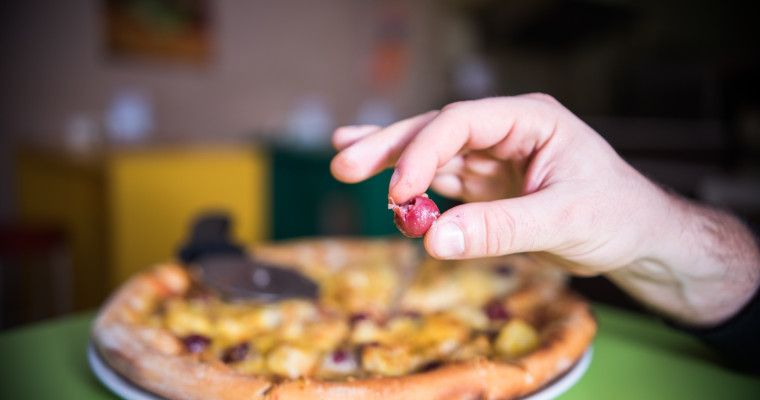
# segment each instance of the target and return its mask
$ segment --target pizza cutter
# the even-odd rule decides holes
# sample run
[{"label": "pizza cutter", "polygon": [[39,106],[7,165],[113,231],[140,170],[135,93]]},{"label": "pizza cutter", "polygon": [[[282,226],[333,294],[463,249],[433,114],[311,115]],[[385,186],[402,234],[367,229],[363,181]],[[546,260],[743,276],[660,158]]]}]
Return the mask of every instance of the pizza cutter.
[{"label": "pizza cutter", "polygon": [[252,299],[270,301],[292,298],[316,298],[319,286],[310,279],[292,268],[265,262],[252,257],[230,239],[229,234],[230,218],[222,213],[202,214],[194,223],[189,240],[180,250],[179,258],[197,277],[202,284],[230,299]]}]

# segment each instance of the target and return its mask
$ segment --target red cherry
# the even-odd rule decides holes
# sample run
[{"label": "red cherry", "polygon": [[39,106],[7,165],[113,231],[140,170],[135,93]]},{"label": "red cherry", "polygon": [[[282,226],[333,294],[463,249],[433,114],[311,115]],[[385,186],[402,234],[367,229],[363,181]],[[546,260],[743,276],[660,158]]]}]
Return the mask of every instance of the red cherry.
[{"label": "red cherry", "polygon": [[337,364],[344,362],[348,360],[348,353],[344,350],[339,349],[335,351],[334,351],[332,355],[333,362]]},{"label": "red cherry", "polygon": [[232,363],[236,362],[241,361],[247,356],[249,349],[249,344],[244,342],[227,348],[224,352],[222,356],[222,361],[226,363]]},{"label": "red cherry", "polygon": [[510,313],[505,307],[503,303],[497,300],[492,300],[484,306],[485,313],[489,319],[494,320],[505,320],[510,318]]},{"label": "red cherry", "polygon": [[417,195],[408,202],[398,205],[393,204],[389,207],[394,211],[394,221],[397,227],[405,236],[414,238],[423,236],[440,215],[440,211],[434,202],[425,195]]},{"label": "red cherry", "polygon": [[195,354],[201,353],[210,345],[211,341],[210,339],[204,336],[197,334],[192,334],[182,339],[183,343],[189,352]]},{"label": "red cherry", "polygon": [[351,325],[353,325],[359,322],[368,318],[368,315],[363,313],[358,313],[350,316],[349,321]]}]

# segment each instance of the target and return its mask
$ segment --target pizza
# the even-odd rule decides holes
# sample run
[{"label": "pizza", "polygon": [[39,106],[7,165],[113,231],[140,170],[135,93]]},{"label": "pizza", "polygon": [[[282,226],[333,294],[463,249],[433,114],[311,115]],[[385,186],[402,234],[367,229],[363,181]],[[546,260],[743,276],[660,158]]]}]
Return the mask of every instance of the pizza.
[{"label": "pizza", "polygon": [[265,301],[226,299],[203,287],[188,269],[178,263],[165,263],[139,273],[117,289],[99,311],[91,331],[95,347],[107,365],[137,385],[165,398],[181,399],[511,399],[533,393],[571,369],[590,346],[597,326],[588,302],[567,288],[565,274],[524,254],[471,260],[443,261],[430,258],[411,241],[387,239],[309,238],[257,245],[251,251],[256,258],[294,268],[320,284],[318,298]]}]

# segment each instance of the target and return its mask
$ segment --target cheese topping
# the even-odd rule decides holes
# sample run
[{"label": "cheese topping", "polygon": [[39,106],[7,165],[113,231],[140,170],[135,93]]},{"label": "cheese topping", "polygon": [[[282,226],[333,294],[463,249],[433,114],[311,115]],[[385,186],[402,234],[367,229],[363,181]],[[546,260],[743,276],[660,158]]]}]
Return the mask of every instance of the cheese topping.
[{"label": "cheese topping", "polygon": [[[321,292],[318,301],[286,300],[272,303],[228,302],[213,297],[193,298],[174,297],[159,305],[151,319],[153,326],[164,328],[186,344],[188,352],[202,360],[220,360],[240,372],[292,379],[311,376],[327,379],[345,379],[350,376],[397,376],[427,369],[441,363],[485,357],[515,358],[535,350],[540,342],[536,328],[509,310],[493,309],[495,299],[503,298],[521,286],[521,274],[493,261],[444,262],[430,259],[422,264],[415,275],[406,276],[403,269],[396,268],[387,255],[364,263],[358,263],[329,249],[325,254],[334,273],[320,277]],[[313,266],[304,266],[303,271],[318,270]],[[351,260],[351,264],[335,266]]]}]

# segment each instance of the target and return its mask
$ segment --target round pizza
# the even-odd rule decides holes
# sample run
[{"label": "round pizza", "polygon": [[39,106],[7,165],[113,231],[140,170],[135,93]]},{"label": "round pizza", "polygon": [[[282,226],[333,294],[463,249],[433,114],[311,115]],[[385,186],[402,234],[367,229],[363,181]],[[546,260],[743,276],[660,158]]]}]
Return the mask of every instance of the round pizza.
[{"label": "round pizza", "polygon": [[570,370],[590,346],[597,327],[588,302],[566,288],[566,276],[559,269],[536,262],[528,254],[460,261],[441,261],[429,257],[408,239],[298,239],[254,246],[254,258],[293,268],[319,284],[317,299],[293,298],[272,301],[226,298],[205,287],[189,269],[178,263],[161,264],[135,276],[122,285],[101,308],[93,327],[93,342],[107,365],[135,384],[165,398],[178,399],[513,399],[535,392]]}]

